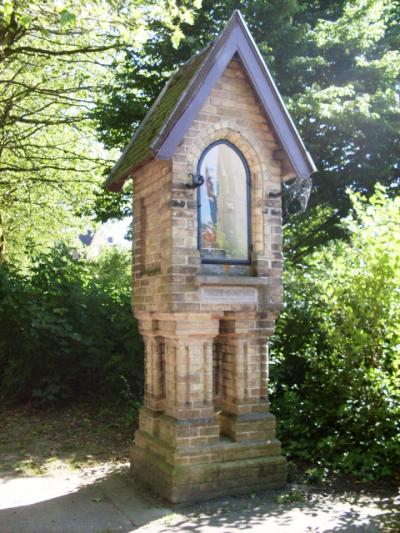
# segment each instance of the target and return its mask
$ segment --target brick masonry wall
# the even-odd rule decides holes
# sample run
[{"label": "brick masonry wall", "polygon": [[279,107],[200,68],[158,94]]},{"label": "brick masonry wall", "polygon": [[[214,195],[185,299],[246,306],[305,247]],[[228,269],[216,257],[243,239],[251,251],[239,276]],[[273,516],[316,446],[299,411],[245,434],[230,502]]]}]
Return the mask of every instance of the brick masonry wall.
[{"label": "brick masonry wall", "polygon": [[[218,305],[201,302],[197,288],[191,285],[193,276],[201,272],[207,273],[209,266],[200,266],[200,257],[197,247],[197,191],[185,189],[185,185],[188,181],[188,173],[196,171],[199,158],[206,147],[215,140],[226,139],[233,143],[241,150],[249,165],[251,175],[252,237],[253,249],[252,266],[247,268],[247,274],[254,276],[268,276],[269,282],[267,294],[263,293],[258,306],[280,307],[282,297],[281,284],[282,258],[282,223],[281,198],[270,198],[269,192],[281,192],[281,162],[273,157],[281,147],[276,140],[271,127],[248,80],[239,60],[233,59],[207,99],[197,117],[188,130],[181,144],[177,149],[172,161],[172,203],[173,207],[172,240],[173,245],[172,260],[172,271],[174,275],[173,300],[172,310],[191,311],[212,311],[223,310]],[[221,274],[234,274],[238,267],[226,266],[221,268]],[[233,306],[230,310],[242,310],[243,306]]]},{"label": "brick masonry wall", "polygon": [[[145,403],[149,408],[180,416],[210,413],[214,404],[231,413],[254,413],[267,408],[266,374],[266,343],[273,330],[274,322],[282,300],[281,198],[269,196],[281,190],[281,161],[273,158],[280,147],[239,61],[233,59],[220,79],[182,141],[171,161],[152,161],[135,173],[133,207],[134,217],[133,240],[133,308],[139,322],[146,346],[146,378]],[[243,272],[255,280],[252,286],[243,285],[243,277],[236,277],[230,286],[220,287],[221,280],[235,273],[235,267],[226,266],[213,284],[205,287],[201,280],[201,274],[207,274],[206,265],[201,265],[197,244],[197,204],[196,191],[187,188],[189,172],[196,172],[199,157],[211,142],[226,138],[240,149],[247,161],[251,175],[251,193],[253,249],[252,264]],[[240,315],[245,322],[246,328],[240,328]],[[225,294],[233,298],[231,302],[223,298]],[[206,326],[213,323],[211,334]]]},{"label": "brick masonry wall", "polygon": [[171,260],[172,243],[171,226],[171,161],[151,161],[136,172],[133,181],[133,274],[132,279],[133,283],[132,300],[134,311],[166,311],[171,300],[171,285],[172,279],[169,267]]},{"label": "brick masonry wall", "polygon": [[221,139],[227,139],[239,148],[248,162],[251,174],[252,242],[253,246],[252,263],[250,267],[220,266],[220,274],[246,273],[251,276],[268,278],[268,287],[259,293],[257,310],[279,310],[282,298],[282,223],[281,198],[270,198],[269,194],[281,191],[281,161],[273,157],[281,148],[238,59],[233,59],[218,82],[185,135],[171,162],[165,161],[152,161],[137,171],[134,176],[133,281],[133,305],[135,312],[185,312],[254,310],[254,305],[222,304],[201,301],[199,286],[193,279],[197,274],[206,273],[209,266],[200,264],[200,255],[197,249],[197,191],[185,188],[189,182],[188,173],[196,172],[198,161],[204,149],[212,142]]}]

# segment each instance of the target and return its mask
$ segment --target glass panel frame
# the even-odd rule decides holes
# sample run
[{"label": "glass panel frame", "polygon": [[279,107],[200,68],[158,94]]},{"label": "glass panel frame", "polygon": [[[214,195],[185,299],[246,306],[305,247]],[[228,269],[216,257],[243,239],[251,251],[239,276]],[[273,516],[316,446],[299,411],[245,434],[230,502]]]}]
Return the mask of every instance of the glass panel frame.
[{"label": "glass panel frame", "polygon": [[221,258],[217,258],[203,257],[201,250],[202,250],[202,239],[201,230],[202,226],[201,209],[201,187],[205,187],[205,184],[197,188],[197,220],[198,224],[197,229],[197,242],[202,264],[214,264],[247,265],[251,265],[252,243],[252,226],[251,203],[251,175],[249,166],[246,159],[240,150],[232,143],[225,139],[215,141],[206,147],[199,158],[197,166],[197,174],[201,175],[201,168],[204,160],[210,150],[219,145],[224,144],[233,150],[240,159],[245,170],[246,182],[246,190],[247,228],[247,259]]}]

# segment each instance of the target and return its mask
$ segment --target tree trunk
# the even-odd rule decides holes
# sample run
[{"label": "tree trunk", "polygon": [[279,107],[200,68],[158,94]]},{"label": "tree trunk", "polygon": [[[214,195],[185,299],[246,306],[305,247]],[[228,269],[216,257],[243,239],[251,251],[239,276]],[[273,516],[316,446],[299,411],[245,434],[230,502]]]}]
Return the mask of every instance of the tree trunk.
[{"label": "tree trunk", "polygon": [[0,212],[0,263],[5,261],[6,253],[6,245],[4,231],[2,223],[2,219],[1,214]]}]

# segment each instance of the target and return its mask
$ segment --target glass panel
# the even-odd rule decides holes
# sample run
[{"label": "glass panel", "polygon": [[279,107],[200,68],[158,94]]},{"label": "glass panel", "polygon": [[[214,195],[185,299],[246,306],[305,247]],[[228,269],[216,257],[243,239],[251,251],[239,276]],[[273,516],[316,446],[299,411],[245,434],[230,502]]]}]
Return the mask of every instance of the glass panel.
[{"label": "glass panel", "polygon": [[202,161],[199,173],[205,178],[205,182],[200,188],[200,249],[202,259],[221,261],[227,260],[232,261],[237,260],[242,261],[248,259],[248,208],[247,197],[248,193],[246,169],[241,158],[235,150],[225,143],[219,143],[208,150]]}]

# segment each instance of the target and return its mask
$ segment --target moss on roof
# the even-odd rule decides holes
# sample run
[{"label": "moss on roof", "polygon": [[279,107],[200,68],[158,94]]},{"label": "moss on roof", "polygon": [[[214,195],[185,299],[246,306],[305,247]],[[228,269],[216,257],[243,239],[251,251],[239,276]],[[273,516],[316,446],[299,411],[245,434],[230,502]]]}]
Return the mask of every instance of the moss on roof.
[{"label": "moss on roof", "polygon": [[153,157],[152,151],[150,147],[151,143],[161,129],[190,84],[190,82],[203,63],[210,49],[211,45],[199,53],[194,56],[179,69],[169,80],[155,101],[118,161],[111,170],[110,174],[105,183],[106,187],[113,189],[113,185],[118,183],[125,178],[129,170],[136,168],[143,162]]}]

